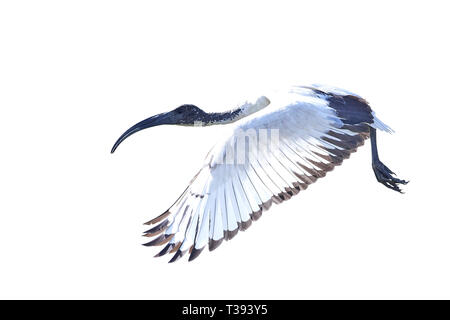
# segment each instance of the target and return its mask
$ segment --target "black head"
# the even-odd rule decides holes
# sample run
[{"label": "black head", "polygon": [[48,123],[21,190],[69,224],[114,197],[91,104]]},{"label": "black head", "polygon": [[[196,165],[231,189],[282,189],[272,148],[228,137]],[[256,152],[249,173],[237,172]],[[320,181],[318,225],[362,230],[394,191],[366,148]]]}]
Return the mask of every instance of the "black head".
[{"label": "black head", "polygon": [[199,108],[194,105],[185,104],[169,112],[159,114],[146,119],[136,124],[123,133],[119,139],[115,143],[111,151],[112,154],[120,144],[120,143],[133,134],[144,129],[156,126],[163,125],[178,125],[193,126],[197,123],[203,121],[205,117],[205,112]]},{"label": "black head", "polygon": [[174,115],[178,120],[179,121],[175,124],[182,125],[193,125],[197,122],[202,120],[205,116],[205,112],[201,109],[194,105],[189,104],[185,104],[173,110]]}]

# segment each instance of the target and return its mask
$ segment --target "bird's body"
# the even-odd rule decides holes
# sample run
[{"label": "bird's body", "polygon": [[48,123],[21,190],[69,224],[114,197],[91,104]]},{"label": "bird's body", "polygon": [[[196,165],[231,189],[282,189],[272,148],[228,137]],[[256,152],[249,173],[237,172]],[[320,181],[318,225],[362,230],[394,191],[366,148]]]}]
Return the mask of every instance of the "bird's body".
[{"label": "bird's body", "polygon": [[406,182],[393,177],[391,171],[379,161],[376,143],[376,130],[392,131],[376,117],[366,101],[360,97],[344,90],[319,86],[307,87],[293,87],[287,92],[269,97],[263,96],[230,112],[210,114],[192,105],[184,105],[169,113],[147,119],[127,130],[113,147],[113,151],[128,136],[144,128],[161,124],[203,125],[226,124],[230,126],[229,134],[209,152],[201,169],[193,179],[186,190],[166,212],[147,223],[154,226],[144,233],[149,237],[155,237],[145,245],[166,245],[157,256],[174,253],[171,262],[176,261],[188,252],[190,260],[196,258],[206,245],[211,250],[217,248],[223,240],[230,240],[240,231],[245,230],[274,203],[279,203],[290,198],[303,190],[340,164],[368,138],[372,139],[373,168],[379,182],[392,189],[400,191],[398,185]]}]

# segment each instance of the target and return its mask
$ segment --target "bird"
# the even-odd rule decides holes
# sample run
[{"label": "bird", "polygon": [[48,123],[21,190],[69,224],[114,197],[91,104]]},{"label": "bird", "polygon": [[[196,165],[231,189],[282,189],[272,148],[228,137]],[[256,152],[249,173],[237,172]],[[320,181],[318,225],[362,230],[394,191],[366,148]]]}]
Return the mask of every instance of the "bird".
[{"label": "bird", "polygon": [[211,150],[207,155],[202,166],[183,193],[167,211],[145,223],[151,226],[143,235],[151,239],[144,246],[164,246],[155,257],[172,254],[170,262],[176,261],[189,254],[188,262],[196,259],[206,246],[212,252],[225,240],[231,240],[240,231],[245,231],[274,204],[279,204],[306,190],[309,186],[338,166],[370,138],[372,168],[378,182],[390,189],[403,193],[399,186],[409,183],[397,177],[379,158],[376,136],[377,130],[392,133],[392,129],[380,120],[364,98],[347,90],[315,84],[307,86],[293,86],[269,96],[265,95],[248,101],[229,111],[209,113],[192,104],[184,104],[171,111],[152,116],[132,126],[122,134],[112,147],[111,154],[127,138],[143,129],[163,125],[200,126],[227,125],[231,128]]}]

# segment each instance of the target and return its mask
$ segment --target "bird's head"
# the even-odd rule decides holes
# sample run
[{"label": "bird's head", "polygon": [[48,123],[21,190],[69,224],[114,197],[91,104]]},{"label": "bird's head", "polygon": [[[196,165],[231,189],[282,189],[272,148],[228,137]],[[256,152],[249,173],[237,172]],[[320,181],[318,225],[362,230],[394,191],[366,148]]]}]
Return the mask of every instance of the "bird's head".
[{"label": "bird's head", "polygon": [[202,124],[206,113],[201,109],[194,105],[188,104],[184,104],[169,112],[162,113],[148,118],[138,123],[131,127],[122,134],[116,142],[112,148],[111,153],[115,153],[114,152],[120,144],[122,142],[127,138],[133,134],[144,129],[156,126],[163,125],[174,125],[193,126],[199,123]]},{"label": "bird's head", "polygon": [[174,120],[176,125],[183,125],[192,126],[196,124],[197,122],[201,122],[204,117],[206,113],[201,109],[194,105],[189,104],[185,104],[168,113],[173,113],[172,117]]}]

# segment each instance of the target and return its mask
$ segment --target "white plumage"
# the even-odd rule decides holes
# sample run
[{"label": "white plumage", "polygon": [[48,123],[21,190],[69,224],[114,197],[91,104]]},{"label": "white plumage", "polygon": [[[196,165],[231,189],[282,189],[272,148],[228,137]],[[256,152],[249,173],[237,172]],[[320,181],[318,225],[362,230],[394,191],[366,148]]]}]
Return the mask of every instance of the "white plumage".
[{"label": "white plumage", "polygon": [[[278,203],[288,199],[306,188],[342,162],[346,158],[369,137],[369,127],[386,131],[392,130],[376,118],[365,101],[361,97],[344,90],[314,86],[312,87],[294,87],[283,95],[258,98],[259,103],[249,104],[254,110],[242,110],[242,114],[247,117],[234,123],[228,135],[211,150],[202,167],[183,194],[164,214],[147,223],[156,225],[146,232],[146,236],[158,236],[146,245],[166,245],[158,255],[163,255],[169,252],[175,253],[171,261],[175,261],[185,254],[190,252],[190,260],[196,258],[207,245],[212,251],[224,240],[230,239],[240,230],[245,230],[267,210],[273,202]],[[355,123],[348,121],[346,112],[332,106],[330,98],[342,100],[344,104],[360,104],[370,112],[361,109],[362,121]],[[244,149],[244,161],[239,161],[238,156],[243,132],[250,140],[255,138],[257,143],[247,143]],[[267,133],[278,142],[265,138]],[[349,119],[354,114],[348,113]]]}]

